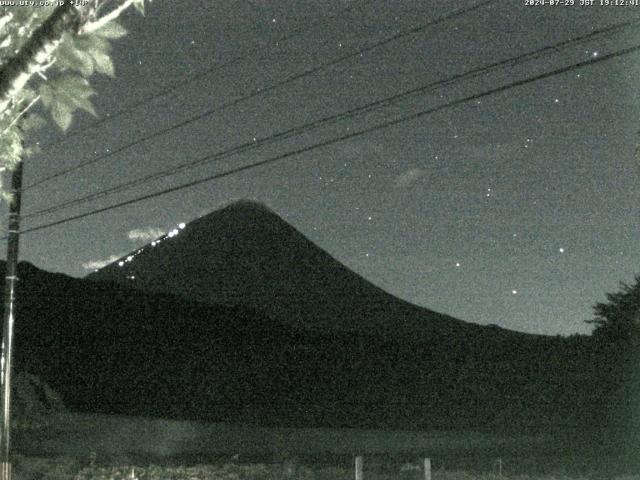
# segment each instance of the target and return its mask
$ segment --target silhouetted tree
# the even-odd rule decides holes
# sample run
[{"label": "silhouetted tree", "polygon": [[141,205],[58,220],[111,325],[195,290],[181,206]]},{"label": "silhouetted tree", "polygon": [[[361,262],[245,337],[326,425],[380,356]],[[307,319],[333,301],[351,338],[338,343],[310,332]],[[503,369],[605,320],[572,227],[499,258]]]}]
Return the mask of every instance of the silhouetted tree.
[{"label": "silhouetted tree", "polygon": [[[635,448],[640,440],[640,411],[638,404],[640,391],[640,276],[636,276],[632,285],[621,283],[619,292],[607,294],[607,302],[597,303],[594,307],[595,318],[588,322],[596,325],[593,335],[592,349],[589,367],[594,388],[598,390],[601,401],[594,412],[594,416],[603,415],[606,420],[606,424],[612,428],[609,436],[620,441],[620,446],[631,445]],[[636,456],[636,448],[624,453]]]},{"label": "silhouetted tree", "polygon": [[593,335],[605,335],[613,340],[620,341],[625,340],[632,341],[637,340],[640,332],[640,276],[635,276],[635,284],[629,285],[621,282],[620,291],[607,294],[607,303],[597,303],[594,308],[595,318],[587,322],[597,325]]}]

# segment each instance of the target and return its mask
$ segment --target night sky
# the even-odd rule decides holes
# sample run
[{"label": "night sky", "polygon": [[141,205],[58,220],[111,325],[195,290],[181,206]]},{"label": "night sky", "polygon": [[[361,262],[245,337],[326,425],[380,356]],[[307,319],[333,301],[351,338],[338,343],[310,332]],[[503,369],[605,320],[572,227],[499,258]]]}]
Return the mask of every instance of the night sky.
[{"label": "night sky", "polygon": [[[495,93],[198,186],[24,235],[21,241],[21,258],[47,270],[83,277],[107,259],[121,256],[176,226],[242,197],[261,201],[342,263],[384,289],[408,301],[469,321],[535,333],[564,334],[589,332],[593,305],[639,273],[637,149],[640,113],[638,90],[640,52],[635,52]],[[640,19],[640,6],[544,6],[526,6],[524,0],[499,0],[407,35],[400,34],[481,2],[418,0],[250,0],[218,2],[155,0],[143,18],[131,10],[122,19],[130,35],[113,43],[117,78],[94,77],[96,108],[102,120],[155,93],[157,97],[132,111],[89,128],[97,119],[78,113],[66,140],[53,124],[34,138],[44,150],[25,164],[25,185],[114,151],[131,142],[251,94],[248,99],[23,192],[24,215],[255,140],[256,148],[78,206],[23,221],[25,229],[82,213],[272,157],[584,61],[594,60],[640,43],[640,24],[459,82],[266,145],[258,141],[279,132],[477,68],[581,36],[624,21]],[[274,89],[271,85],[393,36],[399,38]],[[160,92],[177,83],[179,87],[163,97]],[[241,56],[232,66],[214,68]]]}]

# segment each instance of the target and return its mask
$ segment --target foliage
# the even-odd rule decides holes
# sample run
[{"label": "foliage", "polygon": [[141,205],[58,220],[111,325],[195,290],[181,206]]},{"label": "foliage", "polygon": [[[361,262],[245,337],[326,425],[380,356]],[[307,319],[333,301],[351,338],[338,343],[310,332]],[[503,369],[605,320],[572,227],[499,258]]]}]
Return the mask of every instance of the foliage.
[{"label": "foliage", "polygon": [[[96,73],[114,77],[115,70],[111,57],[111,42],[123,37],[127,32],[117,21],[118,15],[130,5],[143,14],[146,0],[121,0],[117,2],[104,1],[86,2],[91,5],[81,7],[81,26],[94,25],[96,28],[82,28],[77,32],[69,31],[64,34],[46,60],[30,78],[24,88],[13,94],[7,107],[0,112],[0,171],[10,170],[22,159],[35,151],[24,147],[24,137],[31,131],[47,124],[41,116],[31,113],[27,121],[22,121],[25,113],[39,103],[43,107],[40,111],[51,116],[56,125],[65,132],[71,124],[74,112],[81,110],[97,115],[90,101],[95,92],[90,85],[89,78]],[[50,6],[0,6],[0,79],[10,61],[25,53],[21,50],[42,24],[56,10],[56,2],[48,2]]]},{"label": "foliage", "polygon": [[640,412],[637,406],[637,400],[640,393],[640,372],[637,365],[640,359],[640,276],[636,276],[632,285],[621,283],[619,292],[607,294],[607,302],[597,303],[594,308],[595,318],[589,322],[596,325],[592,339],[593,343],[592,362],[593,369],[591,377],[600,387],[603,393],[600,414],[610,429],[609,437],[619,439],[623,449],[628,450],[630,454],[637,455],[637,443],[640,439],[638,432],[640,427]]},{"label": "foliage", "polygon": [[636,276],[634,284],[630,285],[621,283],[619,292],[607,294],[607,303],[597,303],[594,308],[595,318],[588,322],[596,325],[595,335],[603,335],[618,340],[632,340],[637,339],[640,332],[640,276]]},{"label": "foliage", "polygon": [[13,425],[17,428],[38,428],[46,424],[53,415],[61,413],[65,411],[64,405],[59,395],[37,376],[26,373],[19,373],[12,377],[12,407]]}]

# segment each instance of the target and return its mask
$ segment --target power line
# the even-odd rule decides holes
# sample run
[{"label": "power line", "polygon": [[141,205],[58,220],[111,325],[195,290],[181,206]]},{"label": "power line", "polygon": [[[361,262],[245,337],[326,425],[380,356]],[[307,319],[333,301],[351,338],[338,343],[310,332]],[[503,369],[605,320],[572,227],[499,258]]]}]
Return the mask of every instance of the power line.
[{"label": "power line", "polygon": [[[57,141],[52,142],[40,147],[44,148],[60,144],[80,134],[97,127],[108,121],[130,112],[147,103],[180,90],[186,86],[217,71],[231,66],[250,57],[258,52],[263,48],[259,45],[256,45],[243,54],[225,62],[211,66],[212,67],[200,71],[186,78],[165,86],[159,91],[130,104],[122,109],[107,115],[103,118],[95,121],[84,127],[78,128],[66,133],[64,137]],[[364,0],[359,4],[352,4],[336,13],[322,18],[317,19],[310,24],[294,30],[286,34],[275,40],[275,43],[285,42],[294,38],[322,24],[341,16],[357,7],[361,7],[375,0]]]},{"label": "power line", "polygon": [[425,93],[459,81],[475,78],[505,66],[515,66],[527,61],[540,58],[547,53],[578,44],[604,34],[608,34],[622,30],[634,25],[640,24],[640,20],[632,20],[603,28],[584,35],[533,51],[473,69],[463,73],[402,92],[343,112],[318,119],[306,124],[283,131],[258,140],[251,141],[194,161],[189,161],[175,167],[141,177],[110,188],[39,210],[22,217],[29,218],[57,211],[111,195],[148,182],[159,179],[249,150],[280,140],[292,137],[317,127],[355,116],[406,98],[412,95]]},{"label": "power line", "polygon": [[477,94],[472,95],[435,107],[388,121],[365,129],[340,136],[282,154],[251,164],[238,167],[200,179],[192,181],[173,187],[108,206],[24,230],[21,230],[21,234],[30,233],[91,216],[100,213],[161,196],[242,172],[273,163],[317,149],[367,134],[371,132],[390,127],[468,102],[509,90],[513,88],[531,83],[587,66],[640,51],[640,44],[613,53],[593,58],[518,81]]},{"label": "power line", "polygon": [[134,146],[212,115],[222,110],[271,91],[303,78],[380,47],[398,39],[421,32],[429,28],[480,8],[497,0],[483,0],[472,6],[459,9],[449,13],[430,22],[398,33],[355,51],[288,77],[279,82],[263,88],[259,87],[248,94],[166,128],[153,133],[124,145],[111,152],[86,161],[47,177],[25,187],[23,191],[29,190],[46,182],[118,154]]}]

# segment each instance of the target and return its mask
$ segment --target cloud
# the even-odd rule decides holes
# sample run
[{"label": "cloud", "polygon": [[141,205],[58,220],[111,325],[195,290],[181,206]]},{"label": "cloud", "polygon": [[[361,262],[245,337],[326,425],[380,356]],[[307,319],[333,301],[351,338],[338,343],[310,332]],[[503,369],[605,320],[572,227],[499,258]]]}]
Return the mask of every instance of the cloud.
[{"label": "cloud", "polygon": [[423,177],[427,176],[427,170],[419,168],[412,168],[397,176],[395,182],[395,186],[399,188],[406,188],[410,186],[418,180]]},{"label": "cloud", "polygon": [[133,241],[140,241],[140,240],[148,242],[156,239],[161,236],[166,232],[158,228],[154,227],[147,227],[143,228],[134,229],[128,232],[128,238]]},{"label": "cloud", "polygon": [[93,260],[82,263],[82,267],[87,270],[98,270],[114,262],[123,256],[123,254],[113,254],[109,258],[101,260]]}]

